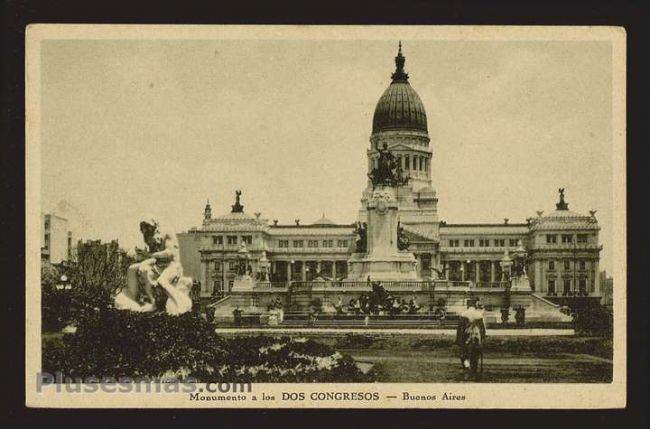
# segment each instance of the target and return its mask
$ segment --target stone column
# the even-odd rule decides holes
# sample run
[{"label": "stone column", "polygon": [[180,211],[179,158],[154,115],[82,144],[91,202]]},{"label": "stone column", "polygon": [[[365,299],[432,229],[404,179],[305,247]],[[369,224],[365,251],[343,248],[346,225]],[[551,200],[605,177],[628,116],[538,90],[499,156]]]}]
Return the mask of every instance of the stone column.
[{"label": "stone column", "polygon": [[287,261],[287,281],[291,281],[292,277],[292,272],[293,264],[290,262],[292,261]]},{"label": "stone column", "polygon": [[301,272],[302,282],[307,281],[307,278],[306,273],[307,273],[306,269],[306,265],[307,261],[302,261],[301,264]]},{"label": "stone column", "polygon": [[322,267],[321,260],[318,260],[317,263],[317,272],[320,273],[322,269]]},{"label": "stone column", "polygon": [[208,273],[208,262],[206,261],[202,261],[201,280],[201,292],[207,292],[208,284],[207,285]]},{"label": "stone column", "polygon": [[594,278],[593,282],[594,286],[594,294],[600,294],[600,285],[599,264],[599,260],[595,259],[592,264],[593,264],[593,272]]},{"label": "stone column", "polygon": [[495,282],[495,261],[490,261],[490,282]]},{"label": "stone column", "polygon": [[542,261],[536,260],[534,263],[534,280],[535,290],[540,292],[544,292],[548,293],[547,286],[542,277]]},{"label": "stone column", "polygon": [[225,293],[227,291],[228,287],[228,281],[227,277],[226,264],[225,260],[221,260],[223,261],[219,262],[221,265],[221,275],[222,279],[221,286],[221,291]]},{"label": "stone column", "polygon": [[465,261],[460,261],[461,280],[461,281],[465,281],[465,274],[466,266]]},{"label": "stone column", "polygon": [[473,263],[475,263],[475,283],[479,283],[480,281],[480,271],[479,267],[480,265],[480,261],[477,260]]},{"label": "stone column", "polygon": [[336,281],[337,275],[336,264],[336,260],[335,260],[333,261],[332,262],[332,276]]}]

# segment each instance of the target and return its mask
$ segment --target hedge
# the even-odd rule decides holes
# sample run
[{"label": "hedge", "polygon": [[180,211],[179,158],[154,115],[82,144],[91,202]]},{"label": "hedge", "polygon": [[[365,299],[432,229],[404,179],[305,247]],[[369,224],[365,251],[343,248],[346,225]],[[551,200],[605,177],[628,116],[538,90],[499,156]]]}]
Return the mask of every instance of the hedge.
[{"label": "hedge", "polygon": [[364,374],[357,367],[353,359],[337,352],[331,347],[307,339],[265,336],[234,338],[225,339],[216,334],[212,325],[195,313],[187,313],[180,316],[170,316],[164,313],[137,313],[107,309],[99,311],[80,322],[74,334],[67,334],[57,341],[45,342],[43,346],[43,371],[53,374],[60,372],[63,376],[72,378],[139,377],[190,379],[206,382],[361,382],[372,381],[372,376]]}]

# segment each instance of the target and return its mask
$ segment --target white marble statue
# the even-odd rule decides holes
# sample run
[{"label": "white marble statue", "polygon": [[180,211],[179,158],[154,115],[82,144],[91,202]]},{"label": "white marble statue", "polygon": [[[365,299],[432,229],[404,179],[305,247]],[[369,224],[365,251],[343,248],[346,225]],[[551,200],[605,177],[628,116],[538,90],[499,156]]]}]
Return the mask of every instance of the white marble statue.
[{"label": "white marble statue", "polygon": [[153,219],[146,219],[139,224],[147,248],[144,254],[145,258],[140,262],[132,264],[127,270],[127,285],[114,297],[114,305],[116,309],[140,312],[151,312],[157,309],[153,290],[158,287],[162,288],[167,296],[165,311],[171,315],[179,315],[191,310],[192,304],[190,293],[192,286],[191,278],[183,276],[182,266],[180,265],[177,245],[170,235],[164,235],[160,233],[157,222]]}]

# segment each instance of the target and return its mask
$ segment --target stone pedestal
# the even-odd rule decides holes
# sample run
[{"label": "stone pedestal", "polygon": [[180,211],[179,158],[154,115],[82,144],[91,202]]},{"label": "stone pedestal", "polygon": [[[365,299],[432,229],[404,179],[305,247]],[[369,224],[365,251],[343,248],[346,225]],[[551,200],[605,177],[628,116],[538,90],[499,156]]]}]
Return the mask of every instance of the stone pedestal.
[{"label": "stone pedestal", "polygon": [[531,291],[530,283],[528,277],[526,276],[520,276],[512,279],[512,286],[511,291]]},{"label": "stone pedestal", "polygon": [[398,202],[396,196],[396,188],[378,186],[371,194],[367,207],[368,216],[367,223],[367,252],[353,254],[349,261],[349,279],[360,280],[366,280],[369,275],[373,281],[378,280],[390,281],[395,280],[414,280],[418,278],[416,268],[416,259],[411,252],[398,250],[397,245],[398,213]]},{"label": "stone pedestal", "polygon": [[233,284],[232,291],[252,291],[254,286],[254,282],[251,276],[247,275],[237,276],[234,280]]}]

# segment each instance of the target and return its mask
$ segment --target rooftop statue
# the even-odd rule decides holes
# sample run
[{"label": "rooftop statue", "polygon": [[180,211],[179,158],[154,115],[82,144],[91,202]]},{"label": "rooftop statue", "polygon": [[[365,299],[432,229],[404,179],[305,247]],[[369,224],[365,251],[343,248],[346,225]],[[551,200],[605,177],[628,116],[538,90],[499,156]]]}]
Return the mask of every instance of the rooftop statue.
[{"label": "rooftop statue", "polygon": [[371,171],[368,175],[373,185],[373,188],[378,185],[389,186],[397,186],[405,184],[408,182],[408,177],[404,177],[401,166],[397,159],[388,148],[387,143],[384,143],[382,148],[377,149],[379,153],[378,166]]},{"label": "rooftop statue", "polygon": [[565,188],[560,188],[558,189],[560,201],[556,204],[556,209],[559,210],[568,210],[568,202],[567,204],[564,198],[564,194]]},{"label": "rooftop statue", "polygon": [[240,202],[240,198],[242,193],[240,189],[235,191],[236,196],[236,200],[235,204],[231,206],[232,208],[231,212],[234,213],[243,213],[244,209],[244,207]]},{"label": "rooftop statue", "polygon": [[130,266],[127,271],[127,285],[114,297],[114,304],[116,309],[140,312],[151,312],[158,309],[156,294],[161,291],[166,298],[164,305],[166,312],[171,315],[176,315],[184,313],[190,310],[192,306],[190,295],[192,284],[191,278],[183,276],[182,268],[179,262],[178,247],[169,235],[164,235],[160,233],[157,222],[153,219],[147,219],[140,222],[140,228],[146,247],[144,254],[145,259]]}]

